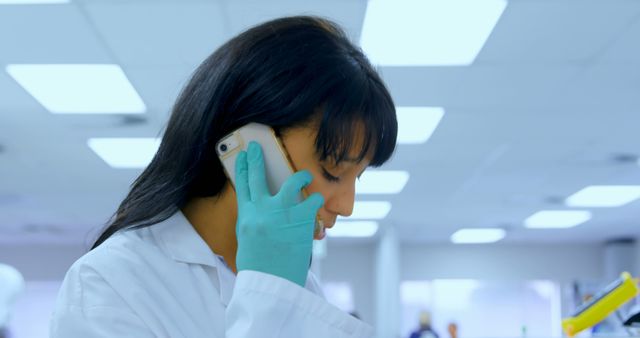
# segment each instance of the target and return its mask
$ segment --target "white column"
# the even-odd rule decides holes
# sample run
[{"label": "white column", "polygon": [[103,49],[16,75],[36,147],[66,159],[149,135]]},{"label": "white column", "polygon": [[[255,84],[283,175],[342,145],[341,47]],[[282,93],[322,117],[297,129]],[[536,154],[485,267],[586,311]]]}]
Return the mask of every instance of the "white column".
[{"label": "white column", "polygon": [[399,245],[395,227],[389,224],[381,224],[380,230],[381,236],[378,245],[376,259],[376,278],[375,293],[376,315],[376,332],[378,338],[394,338],[399,337],[400,331],[400,272]]},{"label": "white column", "polygon": [[633,239],[620,239],[606,242],[604,250],[604,276],[606,282],[610,282],[620,277],[620,274],[625,271],[631,273],[634,277],[638,277],[636,254],[637,256],[637,250],[635,242]]}]

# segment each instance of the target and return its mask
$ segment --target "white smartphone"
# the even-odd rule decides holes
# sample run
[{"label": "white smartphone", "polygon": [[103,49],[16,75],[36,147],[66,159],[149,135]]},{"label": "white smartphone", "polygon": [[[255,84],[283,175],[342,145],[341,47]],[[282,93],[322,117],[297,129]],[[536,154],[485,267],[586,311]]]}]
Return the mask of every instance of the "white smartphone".
[{"label": "white smartphone", "polygon": [[277,194],[283,183],[294,173],[294,169],[290,161],[287,153],[272,128],[268,126],[256,123],[250,123],[238,129],[221,139],[216,145],[216,152],[222,163],[228,177],[235,186],[235,166],[236,158],[240,151],[247,151],[248,146],[251,141],[255,141],[261,146],[263,153],[265,169],[265,174],[269,190],[272,195]]},{"label": "white smartphone", "polygon": [[[260,144],[262,148],[265,168],[265,174],[269,190],[272,195],[277,194],[283,184],[295,171],[295,169],[290,160],[289,156],[281,142],[271,127],[256,123],[250,123],[234,131],[221,139],[216,145],[216,151],[226,172],[227,176],[235,187],[235,166],[236,158],[240,151],[246,151],[250,142],[254,141]],[[315,224],[315,230],[316,234],[323,230],[323,222],[317,214]],[[299,197],[299,202],[306,194],[304,188]]]}]

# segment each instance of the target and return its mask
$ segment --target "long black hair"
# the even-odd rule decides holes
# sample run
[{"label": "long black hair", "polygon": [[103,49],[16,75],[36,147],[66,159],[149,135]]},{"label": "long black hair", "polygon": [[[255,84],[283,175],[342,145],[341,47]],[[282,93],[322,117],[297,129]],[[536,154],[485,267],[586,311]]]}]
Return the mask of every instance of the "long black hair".
[{"label": "long black hair", "polygon": [[220,195],[227,180],[221,164],[216,155],[215,144],[224,136],[247,123],[256,122],[271,126],[278,132],[315,121],[318,125],[318,133],[315,141],[316,149],[321,160],[329,159],[338,163],[346,158],[354,143],[354,130],[363,130],[365,138],[360,153],[360,159],[372,153],[371,166],[379,166],[389,159],[395,149],[397,125],[394,103],[382,80],[360,49],[351,43],[339,26],[323,18],[308,16],[298,16],[277,19],[256,26],[231,39],[219,48],[199,66],[175,103],[158,151],[149,165],[133,183],[130,191],[92,247],[95,248],[120,229],[149,226],[166,220],[193,198]]}]

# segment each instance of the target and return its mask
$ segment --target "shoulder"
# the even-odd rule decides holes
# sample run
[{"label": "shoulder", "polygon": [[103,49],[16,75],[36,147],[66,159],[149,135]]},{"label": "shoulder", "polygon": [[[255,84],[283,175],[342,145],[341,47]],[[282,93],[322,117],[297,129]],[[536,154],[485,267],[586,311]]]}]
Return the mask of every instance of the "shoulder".
[{"label": "shoulder", "polygon": [[[213,287],[208,288],[203,281],[208,281],[209,276],[193,265],[175,259],[167,248],[179,240],[160,231],[164,225],[160,224],[144,228],[123,231],[115,234],[99,246],[78,259],[68,271],[59,293],[52,319],[51,330],[57,333],[51,337],[94,337],[98,331],[103,329],[109,333],[100,336],[118,337],[179,336],[178,332],[194,332],[208,326],[201,321],[210,319],[198,315],[208,309],[204,305],[201,291],[211,292]],[[88,335],[66,335],[65,333],[74,331],[78,324],[87,329]],[[200,326],[190,326],[194,321],[199,321]],[[198,333],[184,336],[205,336]],[[125,324],[113,326],[113,323]],[[167,330],[173,330],[171,335]]]},{"label": "shoulder", "polygon": [[132,242],[132,238],[125,238],[115,235],[97,248],[87,253],[76,261],[68,271],[60,289],[51,319],[50,326],[50,336],[55,338],[60,337],[108,337],[124,336],[153,337],[143,317],[139,317],[141,313],[132,307],[131,298],[124,292],[123,283],[128,283],[125,270],[132,269],[132,265],[127,261],[112,255],[112,251],[125,253],[125,242]]},{"label": "shoulder", "polygon": [[66,301],[78,306],[97,306],[117,300],[118,289],[126,285],[132,285],[131,280],[137,275],[153,267],[153,264],[165,264],[167,257],[154,240],[150,232],[145,229],[123,231],[115,234],[99,246],[83,255],[71,266],[66,275],[62,287],[60,297],[64,297]]}]

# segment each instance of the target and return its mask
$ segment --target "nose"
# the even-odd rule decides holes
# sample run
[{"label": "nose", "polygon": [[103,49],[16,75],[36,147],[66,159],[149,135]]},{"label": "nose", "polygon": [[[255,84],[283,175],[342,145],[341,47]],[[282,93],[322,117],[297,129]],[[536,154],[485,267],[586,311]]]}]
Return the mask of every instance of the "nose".
[{"label": "nose", "polygon": [[327,210],[332,213],[345,217],[349,216],[353,213],[353,209],[355,196],[355,180],[352,184],[348,184],[342,189],[337,190],[327,201],[325,205]]}]

